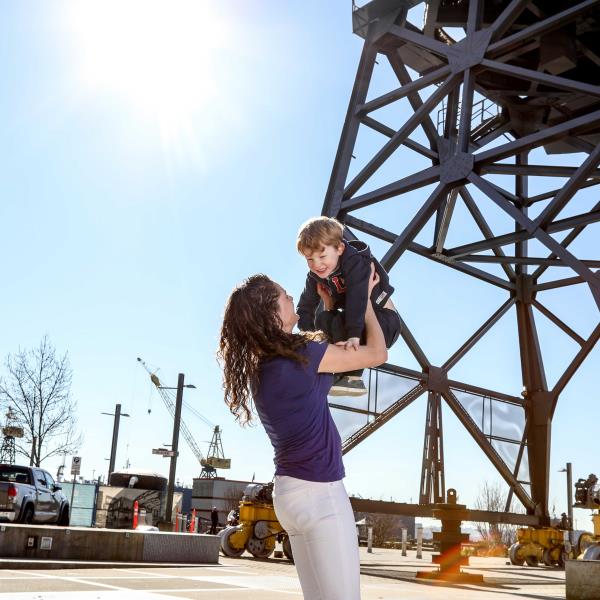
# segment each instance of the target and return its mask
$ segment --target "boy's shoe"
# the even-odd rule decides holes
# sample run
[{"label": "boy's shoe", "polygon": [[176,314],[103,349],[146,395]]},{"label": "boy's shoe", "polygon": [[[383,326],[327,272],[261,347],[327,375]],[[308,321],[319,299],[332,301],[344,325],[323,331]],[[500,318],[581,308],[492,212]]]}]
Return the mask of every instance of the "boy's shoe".
[{"label": "boy's shoe", "polygon": [[334,378],[334,381],[328,395],[337,396],[361,396],[366,394],[367,390],[362,379],[357,377],[353,378],[341,375]]}]

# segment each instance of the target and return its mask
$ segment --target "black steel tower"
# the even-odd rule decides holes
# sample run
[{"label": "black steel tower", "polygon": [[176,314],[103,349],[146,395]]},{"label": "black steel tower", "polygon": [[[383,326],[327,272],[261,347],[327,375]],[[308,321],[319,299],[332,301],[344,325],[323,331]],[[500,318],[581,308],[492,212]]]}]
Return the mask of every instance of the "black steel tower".
[{"label": "black steel tower", "polygon": [[[501,291],[501,305],[490,306],[489,316],[442,364],[433,364],[407,323],[403,322],[403,339],[421,370],[390,364],[374,374],[375,379],[395,374],[405,385],[402,395],[379,412],[368,405],[369,420],[343,442],[347,452],[425,392],[428,396],[420,502],[427,503],[444,496],[441,407],[444,403],[453,411],[526,509],[543,523],[548,517],[549,469],[552,418],[560,395],[599,339],[600,325],[597,316],[589,332],[583,333],[569,323],[569,311],[560,317],[544,302],[547,291],[567,288],[588,296],[600,308],[600,259],[578,255],[576,238],[585,239],[590,225],[600,221],[600,202],[591,198],[587,189],[600,183],[600,0],[546,2],[541,0],[427,0],[422,24],[414,25],[407,16],[410,9],[422,3],[417,0],[376,0],[353,10],[353,28],[364,44],[322,212],[345,222],[348,236],[370,236],[387,244],[381,260],[392,276],[400,261],[409,254],[445,266],[461,277],[473,277]],[[453,379],[451,371],[504,316],[513,319],[522,386],[509,395]],[[535,324],[543,315],[577,347],[552,385],[547,381],[543,347]],[[387,61],[398,83],[391,90],[370,92],[375,67]],[[452,231],[458,212],[472,220],[477,236]],[[407,171],[401,156],[417,157],[422,167]],[[516,426],[508,433],[499,429],[499,414]],[[549,177],[558,183],[548,189]],[[375,133],[381,141],[375,150]]]}]

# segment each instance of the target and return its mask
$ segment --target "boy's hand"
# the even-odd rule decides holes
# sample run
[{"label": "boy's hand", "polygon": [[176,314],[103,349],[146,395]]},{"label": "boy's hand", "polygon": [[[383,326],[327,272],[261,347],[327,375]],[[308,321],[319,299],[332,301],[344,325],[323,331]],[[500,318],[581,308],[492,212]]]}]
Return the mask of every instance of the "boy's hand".
[{"label": "boy's hand", "polygon": [[347,340],[347,341],[343,343],[346,350],[358,350],[360,345],[360,338],[356,337],[352,337]]},{"label": "boy's hand", "polygon": [[317,283],[317,292],[323,302],[325,310],[332,310],[334,307],[333,298],[332,300],[331,294],[328,288],[321,283]]}]

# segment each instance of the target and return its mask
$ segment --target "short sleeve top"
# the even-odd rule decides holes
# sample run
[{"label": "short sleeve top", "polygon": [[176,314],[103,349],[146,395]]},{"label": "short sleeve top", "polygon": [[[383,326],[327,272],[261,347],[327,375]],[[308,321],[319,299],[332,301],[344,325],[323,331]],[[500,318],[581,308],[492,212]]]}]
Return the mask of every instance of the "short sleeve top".
[{"label": "short sleeve top", "polygon": [[327,395],[332,383],[332,375],[318,372],[319,365],[327,348],[327,344],[310,341],[299,351],[307,360],[306,364],[288,358],[278,357],[264,361],[259,372],[259,380],[253,391],[255,405],[260,419],[269,437],[274,450],[275,474],[290,476],[308,481],[323,482],[338,481],[344,477],[341,447],[341,439],[327,404]]}]

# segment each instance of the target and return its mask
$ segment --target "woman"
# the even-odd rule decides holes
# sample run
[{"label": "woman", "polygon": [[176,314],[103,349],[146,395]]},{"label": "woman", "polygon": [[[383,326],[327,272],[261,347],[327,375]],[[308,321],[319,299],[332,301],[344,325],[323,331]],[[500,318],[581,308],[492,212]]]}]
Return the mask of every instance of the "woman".
[{"label": "woman", "polygon": [[[251,399],[275,451],[274,509],[280,522],[289,535],[295,562],[305,600],[355,600],[360,598],[359,561],[356,531],[352,509],[342,481],[344,474],[340,437],[328,408],[327,395],[332,382],[332,373],[376,366],[388,359],[385,339],[369,301],[365,315],[366,344],[356,350],[319,342],[314,334],[292,333],[298,320],[292,298],[277,284],[264,275],[254,275],[247,280],[231,294],[226,307],[220,339],[219,356],[223,364],[225,401],[238,421],[246,423],[252,420]],[[369,293],[379,279],[372,269]]]}]

